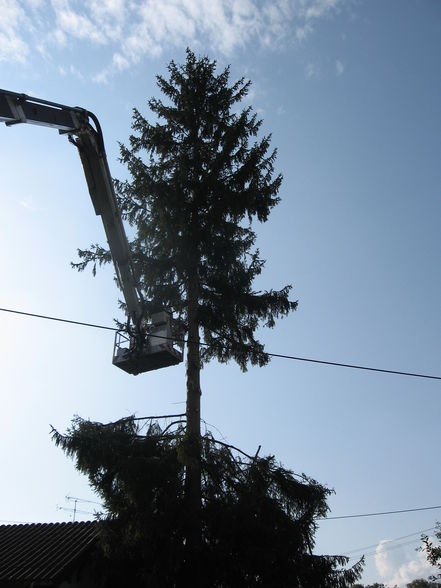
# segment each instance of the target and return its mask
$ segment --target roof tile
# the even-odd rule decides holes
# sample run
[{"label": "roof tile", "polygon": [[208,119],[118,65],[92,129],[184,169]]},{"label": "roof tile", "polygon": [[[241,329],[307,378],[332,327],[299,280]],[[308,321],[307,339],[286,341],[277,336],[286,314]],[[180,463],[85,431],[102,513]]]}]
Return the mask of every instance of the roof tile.
[{"label": "roof tile", "polygon": [[15,525],[0,525],[0,580],[4,581],[41,582],[51,582],[56,580],[66,571],[70,564],[80,556],[96,539],[99,525],[94,521],[87,522],[53,523],[46,523]]}]

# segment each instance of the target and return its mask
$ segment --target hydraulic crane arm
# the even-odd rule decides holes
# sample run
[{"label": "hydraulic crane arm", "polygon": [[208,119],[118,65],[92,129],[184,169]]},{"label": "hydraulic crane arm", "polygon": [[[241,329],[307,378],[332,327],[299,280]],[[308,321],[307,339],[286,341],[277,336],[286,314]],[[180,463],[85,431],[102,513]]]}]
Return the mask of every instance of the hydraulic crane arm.
[{"label": "hydraulic crane arm", "polygon": [[68,135],[69,139],[78,149],[84,170],[89,191],[96,214],[101,216],[119,284],[124,296],[127,308],[127,313],[135,328],[116,333],[113,360],[113,364],[125,371],[134,375],[144,372],[181,363],[184,354],[173,346],[172,315],[164,310],[151,316],[151,323],[147,325],[144,317],[142,299],[137,285],[128,243],[114,191],[105,151],[102,132],[98,119],[90,112],[81,108],[67,106],[0,89],[0,121],[8,126],[25,123],[52,127],[58,129],[59,133]]},{"label": "hydraulic crane arm", "polygon": [[83,166],[89,191],[96,214],[101,216],[119,284],[124,296],[128,313],[134,324],[138,326],[143,316],[142,300],[137,286],[128,243],[114,191],[105,151],[102,133],[98,120],[91,112],[81,108],[67,106],[0,89],[0,122],[5,122],[8,126],[22,123],[26,123],[56,128],[62,134],[67,134],[78,149]]}]

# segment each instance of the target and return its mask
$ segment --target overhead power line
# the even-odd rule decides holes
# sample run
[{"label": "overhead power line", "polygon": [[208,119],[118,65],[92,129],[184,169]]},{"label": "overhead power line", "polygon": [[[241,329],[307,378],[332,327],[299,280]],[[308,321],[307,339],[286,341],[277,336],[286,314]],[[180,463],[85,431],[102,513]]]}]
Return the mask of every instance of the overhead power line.
[{"label": "overhead power line", "polygon": [[[418,535],[419,539],[407,543],[412,543],[416,541],[421,541],[420,537],[425,533],[427,533],[436,529],[436,527],[431,527],[426,529],[425,529],[412,533],[392,539],[387,539],[385,545],[389,545],[390,543],[394,543]],[[347,556],[351,555],[350,559],[359,557],[352,554],[363,552],[366,550],[371,550],[378,547],[380,540],[376,543],[356,549],[349,550],[344,552],[343,555]],[[406,543],[400,545],[408,545]],[[369,555],[367,552],[365,555]]]},{"label": "overhead power line", "polygon": [[437,380],[441,380],[441,376],[437,376],[425,374],[378,368],[363,366],[355,364],[351,364],[321,360],[301,357],[279,354],[267,352],[267,355],[280,358],[326,365],[361,370],[391,374],[396,375]]},{"label": "overhead power line", "polygon": [[[395,370],[378,368],[340,362],[335,362],[304,357],[269,352],[265,352],[267,356],[278,358],[323,365],[381,373],[434,380],[441,380],[441,376],[432,375],[420,373]],[[0,311],[20,315],[66,323],[93,328],[115,331],[120,330],[116,327],[112,327],[79,321],[21,311],[4,308],[0,308]],[[206,344],[201,342],[201,346],[209,346]],[[186,339],[180,342],[187,343]],[[159,334],[154,336],[160,338]],[[167,339],[166,336],[161,338]]]},{"label": "overhead power line", "polygon": [[345,515],[325,517],[318,519],[322,521],[331,520],[346,519],[368,517],[379,516],[397,514],[414,512],[441,509],[441,505],[435,505],[437,506],[422,507],[410,509],[395,510],[379,512],[365,513],[359,514]]},{"label": "overhead power line", "polygon": [[78,325],[83,326],[94,328],[116,331],[119,330],[115,327],[112,327],[83,322],[45,315],[38,314],[4,308],[0,308],[0,311],[37,318]]},{"label": "overhead power line", "polygon": [[[383,544],[382,548],[380,553],[388,552],[394,550],[416,544],[421,542],[421,539],[415,539],[403,543],[399,543],[390,545],[389,542]],[[377,555],[377,549],[363,554],[364,558],[372,556]],[[349,556],[349,560],[359,559],[359,556]]]}]

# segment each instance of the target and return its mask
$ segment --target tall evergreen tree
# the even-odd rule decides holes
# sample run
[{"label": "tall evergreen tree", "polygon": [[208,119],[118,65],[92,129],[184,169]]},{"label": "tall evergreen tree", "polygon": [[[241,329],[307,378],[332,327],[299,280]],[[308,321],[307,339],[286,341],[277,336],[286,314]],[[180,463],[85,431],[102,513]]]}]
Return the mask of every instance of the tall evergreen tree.
[{"label": "tall evergreen tree", "polygon": [[[200,552],[199,585],[214,588],[246,587],[309,588],[348,588],[361,576],[362,560],[349,569],[341,568],[349,562],[347,557],[313,555],[313,549],[318,517],[326,516],[327,508],[326,500],[331,491],[304,475],[297,475],[279,465],[273,457],[249,456],[214,439],[209,432],[201,438],[202,499],[201,518],[202,539]],[[92,487],[100,497],[107,513],[101,518],[100,535],[102,549],[95,555],[96,573],[104,588],[127,586],[148,586],[152,588],[196,586],[195,578],[187,578],[185,541],[188,518],[192,517],[185,504],[185,485],[180,455],[183,450],[185,434],[179,421],[162,428],[154,420],[129,417],[113,423],[103,424],[75,419],[66,436],[53,431],[55,441],[66,453],[74,458],[78,469],[88,476]]]},{"label": "tall evergreen tree", "polygon": [[[187,417],[186,478],[188,507],[194,514],[188,541],[196,547],[200,539],[199,509],[201,500],[200,487],[200,372],[202,363],[214,358],[222,362],[234,359],[244,371],[248,363],[261,366],[268,362],[268,356],[254,334],[260,324],[272,328],[276,319],[295,309],[298,303],[288,300],[291,286],[260,292],[253,291],[253,281],[261,273],[264,263],[255,247],[256,235],[251,226],[253,220],[265,222],[271,210],[279,201],[278,192],[283,178],[274,172],[275,150],[270,151],[270,136],[258,137],[262,122],[249,106],[241,109],[239,105],[249,92],[250,82],[243,79],[231,84],[229,67],[217,74],[216,63],[206,57],[198,58],[187,49],[186,63],[178,65],[172,60],[168,66],[169,77],[157,76],[157,84],[167,100],[151,98],[148,103],[157,120],[149,122],[138,110],[134,110],[129,148],[121,144],[121,160],[130,171],[130,180],[115,182],[123,217],[137,230],[131,245],[135,267],[145,299],[147,312],[168,308],[184,323],[187,333]],[[76,266],[81,270],[89,263],[110,261],[109,253],[98,245],[89,250],[79,252],[82,261]],[[201,348],[201,332],[205,344]]]}]

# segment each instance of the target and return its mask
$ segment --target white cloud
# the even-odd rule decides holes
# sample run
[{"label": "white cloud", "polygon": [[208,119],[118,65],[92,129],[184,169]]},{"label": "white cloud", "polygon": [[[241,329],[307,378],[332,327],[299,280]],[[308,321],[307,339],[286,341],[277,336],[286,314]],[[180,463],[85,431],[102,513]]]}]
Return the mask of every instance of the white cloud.
[{"label": "white cloud", "polygon": [[27,44],[20,35],[20,27],[29,24],[24,9],[14,0],[0,0],[0,61],[24,62],[29,52],[29,48]]},{"label": "white cloud", "polygon": [[96,77],[96,81],[106,81],[111,74],[137,63],[146,55],[159,55],[165,46],[173,45],[177,46],[196,45],[205,40],[216,50],[226,55],[254,40],[266,46],[276,45],[289,31],[289,17],[292,13],[291,3],[282,0],[278,0],[262,8],[253,0],[177,0],[165,0],[160,3],[150,0],[142,0],[132,5],[131,23],[127,28],[128,33],[118,49],[114,54],[112,64],[108,66]]},{"label": "white cloud", "polygon": [[127,4],[124,0],[89,0],[89,6],[92,18],[96,23],[100,23],[100,28],[108,39],[112,41],[116,41],[121,40],[128,13]]},{"label": "white cloud", "polygon": [[408,583],[415,579],[422,578],[426,578],[432,574],[436,573],[436,569],[428,563],[424,552],[417,551],[411,548],[404,549],[404,547],[399,545],[394,545],[392,549],[390,540],[385,539],[380,542],[376,550],[375,561],[378,573],[383,583],[392,586],[398,586],[398,588],[405,588]]},{"label": "white cloud", "polygon": [[302,2],[305,18],[310,20],[320,18],[327,16],[342,3],[338,0],[317,0],[310,2]]},{"label": "white cloud", "polygon": [[113,65],[117,68],[117,70],[121,71],[125,69],[130,65],[128,60],[123,56],[119,53],[115,53],[113,56],[112,61]]},{"label": "white cloud", "polygon": [[55,44],[59,45],[61,47],[65,46],[67,43],[67,38],[65,33],[59,29],[56,29],[56,30],[50,33],[48,39],[55,42]]},{"label": "white cloud", "polygon": [[336,60],[335,64],[336,74],[338,76],[339,76],[343,75],[344,71],[344,67],[343,63],[339,60]]},{"label": "white cloud", "polygon": [[29,5],[31,8],[36,9],[40,8],[44,4],[44,0],[25,0],[25,4]]},{"label": "white cloud", "polygon": [[296,27],[295,34],[296,40],[302,43],[313,30],[312,26],[308,23],[304,25]]},{"label": "white cloud", "polygon": [[276,48],[287,42],[302,43],[313,33],[316,22],[334,15],[347,0],[273,0],[266,2],[259,0],[86,0],[0,0],[0,60],[24,61],[34,47],[44,56],[51,53],[47,48],[55,45],[59,50],[80,43],[106,47],[111,57],[94,79],[103,83],[112,76],[138,63],[147,56],[158,56],[165,48],[190,46],[195,48],[208,46],[215,52],[230,56],[235,50],[243,48],[252,43],[271,48]]},{"label": "white cloud", "polygon": [[104,85],[108,83],[109,82],[110,70],[106,69],[100,72],[92,77],[92,81],[95,83]]},{"label": "white cloud", "polygon": [[20,206],[29,212],[36,212],[41,210],[41,209],[35,206],[34,206],[32,197],[29,198],[20,200],[18,203]]},{"label": "white cloud", "polygon": [[69,68],[69,71],[72,76],[82,81],[84,80],[84,77],[80,70],[75,67],[75,66],[71,64]]},{"label": "white cloud", "polygon": [[320,69],[318,65],[310,62],[305,67],[305,77],[308,79],[314,79],[320,77]]},{"label": "white cloud", "polygon": [[88,40],[97,43],[105,43],[106,39],[105,34],[99,26],[99,22],[94,23],[84,12],[77,12],[70,7],[69,0],[52,0],[52,5],[55,15],[57,28],[56,33],[60,32],[65,35],[73,37],[80,40]]}]

